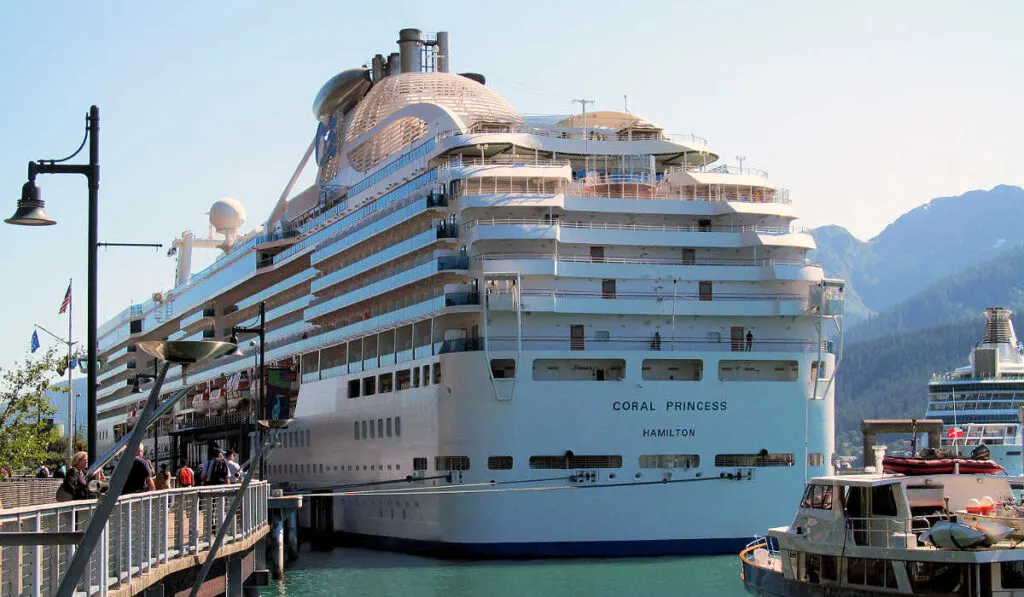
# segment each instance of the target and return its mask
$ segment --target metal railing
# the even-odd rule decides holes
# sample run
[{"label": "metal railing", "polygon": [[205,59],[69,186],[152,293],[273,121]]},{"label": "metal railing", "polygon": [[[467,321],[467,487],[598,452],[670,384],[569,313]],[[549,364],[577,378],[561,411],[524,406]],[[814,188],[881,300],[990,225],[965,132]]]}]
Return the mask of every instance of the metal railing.
[{"label": "metal railing", "polygon": [[750,232],[779,235],[803,233],[807,232],[806,228],[787,226],[770,226],[756,225],[738,226],[704,225],[697,224],[687,225],[656,225],[614,222],[592,222],[568,221],[560,219],[526,218],[494,218],[490,219],[477,219],[463,223],[467,230],[479,226],[508,225],[553,226],[568,228],[606,230],[642,231],[699,232],[724,232],[731,233]]},{"label": "metal railing", "polygon": [[891,549],[911,549],[916,546],[917,539],[913,531],[923,531],[931,528],[932,520],[926,517],[920,516],[911,518],[856,517],[847,519],[847,529],[852,535],[853,540],[856,545],[864,546],[883,547]]},{"label": "metal railing", "polygon": [[[268,528],[267,508],[269,489],[268,482],[254,482],[247,489],[242,506],[233,518],[226,520],[224,515],[239,486],[233,485],[157,491],[124,496],[118,500],[77,588],[76,595],[106,596],[109,592],[126,588],[134,581],[148,575],[154,584],[171,571],[170,562],[198,556],[204,559],[219,525],[229,525],[224,546],[257,538]],[[75,550],[75,545],[33,545],[29,546],[0,546],[0,594],[39,597],[54,594]],[[97,500],[84,500],[0,511],[0,532],[83,533],[97,504]]]}]

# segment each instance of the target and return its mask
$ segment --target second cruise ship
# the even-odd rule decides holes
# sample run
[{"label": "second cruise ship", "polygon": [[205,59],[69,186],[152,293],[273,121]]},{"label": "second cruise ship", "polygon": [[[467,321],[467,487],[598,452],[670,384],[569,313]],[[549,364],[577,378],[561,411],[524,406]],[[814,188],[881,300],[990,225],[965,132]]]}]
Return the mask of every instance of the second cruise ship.
[{"label": "second cruise ship", "polygon": [[[398,52],[373,56],[370,66],[345,70],[325,83],[312,104],[316,136],[281,198],[256,228],[244,232],[245,208],[235,200],[217,201],[206,238],[187,231],[174,242],[178,264],[175,286],[125,310],[101,328],[100,436],[108,445],[130,428],[140,397],[131,390],[155,364],[133,348],[142,339],[228,339],[234,333],[247,353],[170,374],[164,392],[194,385],[193,395],[158,426],[156,455],[173,466],[205,459],[210,442],[248,451],[246,434],[265,413],[294,418],[265,467],[270,479],[300,493],[322,493],[303,514],[302,524],[326,533],[392,546],[473,555],[611,555],[733,552],[764,528],[786,523],[806,478],[830,474],[834,440],[834,382],[841,337],[844,286],[807,257],[815,241],[796,225],[790,197],[759,169],[723,164],[702,137],[674,134],[628,111],[585,111],[572,116],[528,117],[517,112],[476,73],[451,73],[448,34],[401,30]],[[223,253],[210,267],[192,274],[191,253],[204,247]],[[317,167],[315,185],[295,191],[301,168],[311,158]],[[249,346],[255,326],[262,330],[263,346]]]}]

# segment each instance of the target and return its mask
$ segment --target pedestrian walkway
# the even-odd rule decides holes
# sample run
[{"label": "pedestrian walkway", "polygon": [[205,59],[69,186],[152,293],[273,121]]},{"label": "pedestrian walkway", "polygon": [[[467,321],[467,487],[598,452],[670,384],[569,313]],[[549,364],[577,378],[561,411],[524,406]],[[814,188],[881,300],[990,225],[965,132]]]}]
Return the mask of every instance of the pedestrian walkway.
[{"label": "pedestrian walkway", "polygon": [[[134,595],[183,571],[194,574],[206,559],[219,525],[230,525],[216,558],[237,556],[251,552],[256,543],[268,532],[268,483],[254,481],[247,487],[241,507],[229,521],[224,518],[239,485],[164,490],[123,496],[117,502],[77,589],[76,595],[114,597]],[[83,533],[98,501],[86,500],[6,509],[0,509],[0,597],[17,596],[44,597],[54,594],[75,550],[74,544],[48,544],[14,545],[18,538],[6,533],[39,533],[39,543],[74,542],[74,535],[57,536],[52,533]],[[242,567],[228,565],[228,574],[242,574]]]}]

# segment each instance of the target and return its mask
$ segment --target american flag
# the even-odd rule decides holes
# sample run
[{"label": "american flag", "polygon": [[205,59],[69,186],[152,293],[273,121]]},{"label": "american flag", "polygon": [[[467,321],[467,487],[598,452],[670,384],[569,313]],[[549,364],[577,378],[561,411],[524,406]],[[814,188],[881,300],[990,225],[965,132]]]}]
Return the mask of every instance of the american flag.
[{"label": "american flag", "polygon": [[68,309],[71,305],[72,295],[72,287],[70,281],[65,295],[62,301],[58,314],[64,314]]}]

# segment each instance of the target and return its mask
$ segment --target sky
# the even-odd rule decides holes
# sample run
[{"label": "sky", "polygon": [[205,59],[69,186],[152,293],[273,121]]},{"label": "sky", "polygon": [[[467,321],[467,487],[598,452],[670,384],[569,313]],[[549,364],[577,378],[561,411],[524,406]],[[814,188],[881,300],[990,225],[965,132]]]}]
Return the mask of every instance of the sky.
[{"label": "sky", "polygon": [[[209,206],[220,197],[234,197],[247,207],[250,227],[267,217],[316,131],[310,105],[321,85],[337,72],[367,63],[373,54],[394,52],[399,28],[451,32],[452,71],[484,73],[489,84],[523,114],[570,114],[579,109],[573,98],[594,99],[593,109],[621,109],[627,95],[629,109],[672,132],[701,134],[727,163],[745,155],[745,165],[768,170],[774,182],[789,189],[803,226],[839,224],[866,241],[903,213],[931,199],[1004,184],[1020,185],[1024,176],[1024,117],[1024,45],[1018,39],[1024,4],[1013,2],[728,2],[463,2],[204,2],[185,0],[161,3],[56,1],[0,4],[0,217],[13,213],[29,160],[66,157],[80,144],[89,105],[101,107],[100,241],[164,243],[164,249],[116,248],[100,249],[100,323],[132,304],[173,286],[174,261],[165,255],[169,242],[185,230],[205,232]],[[0,273],[7,286],[0,296],[0,368],[26,356],[33,323],[66,335],[69,320],[56,314],[70,278],[74,280],[74,335],[85,339],[87,188],[80,175],[40,175],[41,193],[56,227],[34,228],[0,225]],[[194,271],[216,256],[197,250]],[[44,348],[54,343],[41,333]]]}]

